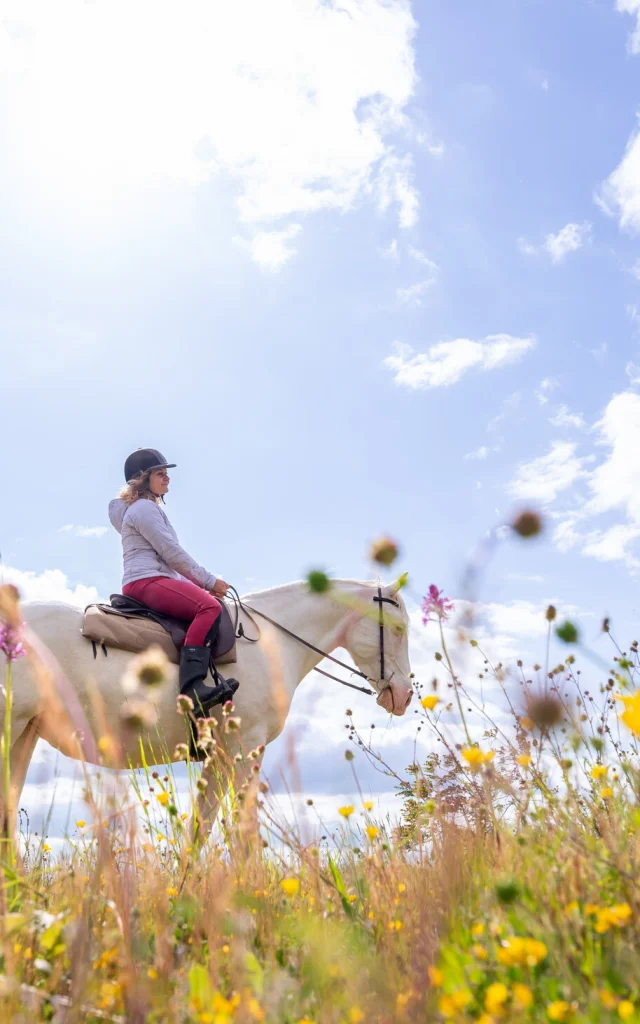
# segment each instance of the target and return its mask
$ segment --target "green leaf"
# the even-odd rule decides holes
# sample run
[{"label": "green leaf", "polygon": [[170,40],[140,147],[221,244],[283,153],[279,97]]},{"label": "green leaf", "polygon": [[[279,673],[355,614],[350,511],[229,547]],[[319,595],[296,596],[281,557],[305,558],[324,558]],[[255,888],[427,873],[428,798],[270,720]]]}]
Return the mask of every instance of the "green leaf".
[{"label": "green leaf", "polygon": [[188,974],[190,991],[190,998],[194,1006],[197,1011],[203,1011],[211,1005],[213,995],[210,978],[206,969],[202,965],[194,964]]},{"label": "green leaf", "polygon": [[61,920],[53,922],[43,933],[40,937],[40,946],[47,952],[51,952],[58,943],[65,923]]},{"label": "green leaf", "polygon": [[354,909],[348,898],[348,895],[344,881],[338,867],[329,856],[329,866],[345,912],[350,918],[354,918]]},{"label": "green leaf", "polygon": [[263,969],[256,957],[251,951],[246,951],[244,962],[250,985],[255,995],[260,996],[263,990]]}]

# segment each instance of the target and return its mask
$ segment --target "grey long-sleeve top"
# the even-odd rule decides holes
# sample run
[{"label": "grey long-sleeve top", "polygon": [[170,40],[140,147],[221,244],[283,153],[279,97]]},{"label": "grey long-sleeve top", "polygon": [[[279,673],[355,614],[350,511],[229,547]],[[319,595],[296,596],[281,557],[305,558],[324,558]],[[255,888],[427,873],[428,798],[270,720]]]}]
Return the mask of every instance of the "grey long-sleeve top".
[{"label": "grey long-sleeve top", "polygon": [[179,544],[177,535],[162,507],[154,501],[147,499],[139,499],[128,506],[120,497],[109,502],[109,519],[122,538],[123,554],[123,587],[136,580],[159,576],[177,579],[185,579],[207,590],[211,589],[216,581],[216,576],[197,564]]}]

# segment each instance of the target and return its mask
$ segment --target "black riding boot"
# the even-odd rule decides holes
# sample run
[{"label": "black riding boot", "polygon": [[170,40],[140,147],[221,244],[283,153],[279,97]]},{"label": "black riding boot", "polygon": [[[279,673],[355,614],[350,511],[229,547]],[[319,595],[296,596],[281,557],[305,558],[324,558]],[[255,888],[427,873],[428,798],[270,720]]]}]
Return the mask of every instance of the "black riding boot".
[{"label": "black riding boot", "polygon": [[[232,699],[239,686],[238,680],[223,678],[211,662],[211,650],[215,647],[221,619],[218,618],[206,636],[204,646],[184,646],[181,651],[179,676],[180,694],[189,696],[193,700],[195,717],[208,717],[209,710],[216,705],[223,704]],[[210,665],[213,673],[213,685],[209,686],[206,681]]]}]

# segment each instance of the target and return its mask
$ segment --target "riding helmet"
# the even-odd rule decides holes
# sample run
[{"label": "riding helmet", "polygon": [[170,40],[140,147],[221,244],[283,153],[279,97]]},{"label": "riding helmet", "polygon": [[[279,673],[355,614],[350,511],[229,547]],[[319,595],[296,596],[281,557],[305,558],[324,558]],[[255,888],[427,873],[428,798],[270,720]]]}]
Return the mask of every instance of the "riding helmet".
[{"label": "riding helmet", "polygon": [[150,448],[139,448],[126,458],[124,467],[125,483],[135,478],[139,473],[160,468],[175,468],[176,464],[168,463],[166,459],[159,450]]}]

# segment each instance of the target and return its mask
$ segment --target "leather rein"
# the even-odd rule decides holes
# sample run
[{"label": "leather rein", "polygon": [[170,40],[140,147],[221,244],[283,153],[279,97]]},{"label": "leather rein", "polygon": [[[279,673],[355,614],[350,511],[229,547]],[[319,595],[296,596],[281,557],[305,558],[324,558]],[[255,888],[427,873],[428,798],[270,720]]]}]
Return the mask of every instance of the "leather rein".
[{"label": "leather rein", "polygon": [[[260,638],[260,631],[259,627],[253,618],[252,613],[259,616],[290,637],[326,659],[367,681],[371,681],[367,675],[358,669],[343,662],[292,631],[263,612],[253,607],[249,609],[242,601],[236,589],[230,585],[229,589],[235,606],[235,614],[234,631],[237,638],[243,638],[252,643],[258,642]],[[391,681],[385,679],[385,657],[383,604],[388,603],[399,609],[399,603],[391,598],[383,596],[382,588],[378,585],[378,594],[371,599],[379,604],[379,612],[378,623],[379,627],[380,681],[384,683]],[[368,695],[375,695],[375,691],[365,687],[350,683],[315,666],[314,671],[343,685]],[[239,620],[240,610],[244,611],[257,630],[259,635],[255,638],[248,637],[245,631],[243,625]]]}]

